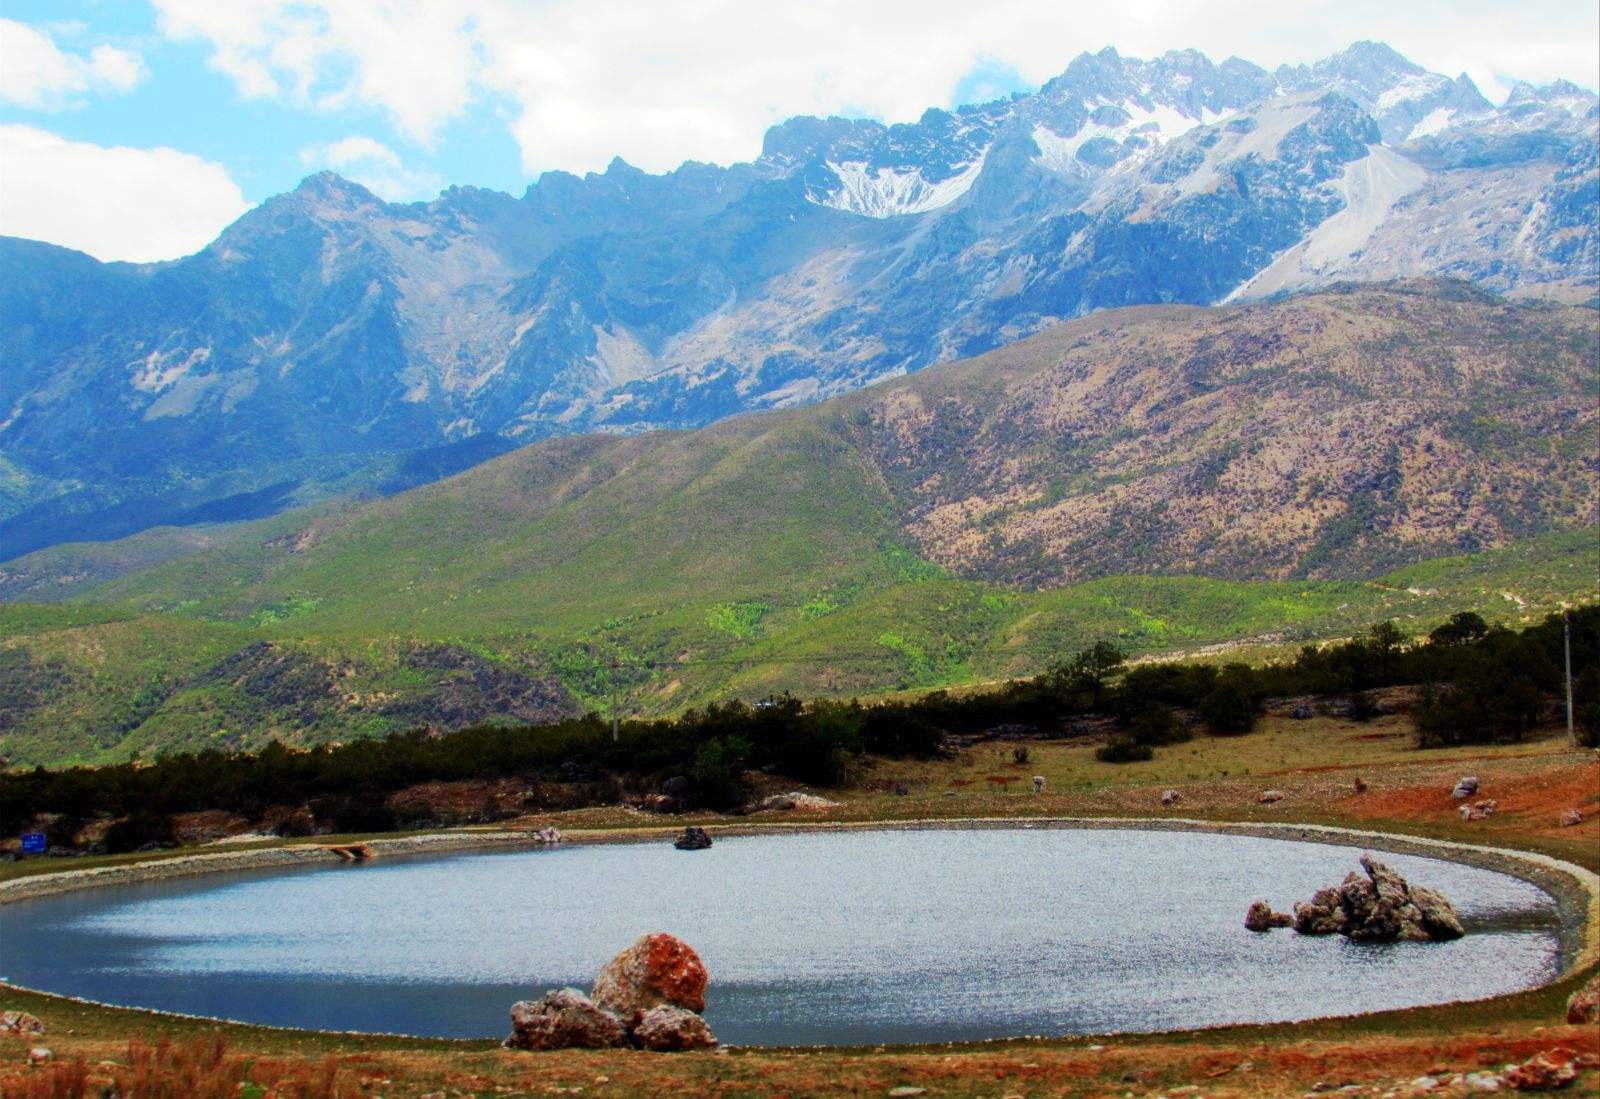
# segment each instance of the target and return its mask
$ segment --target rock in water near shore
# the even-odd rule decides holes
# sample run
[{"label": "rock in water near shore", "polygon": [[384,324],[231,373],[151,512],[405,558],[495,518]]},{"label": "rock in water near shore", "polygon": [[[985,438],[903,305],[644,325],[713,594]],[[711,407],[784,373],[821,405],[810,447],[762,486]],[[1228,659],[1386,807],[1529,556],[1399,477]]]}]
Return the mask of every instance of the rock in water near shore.
[{"label": "rock in water near shore", "polygon": [[642,1049],[665,1052],[711,1049],[718,1044],[710,1029],[701,1016],[681,1007],[662,1005],[644,1011],[632,1031],[633,1040]]},{"label": "rock in water near shore", "polygon": [[1295,923],[1295,918],[1287,914],[1275,912],[1265,900],[1257,900],[1250,905],[1243,924],[1248,930],[1256,932],[1265,932],[1278,927],[1289,927]]},{"label": "rock in water near shore", "polygon": [[598,1007],[578,990],[569,988],[549,993],[539,1001],[520,1001],[511,1007],[512,1032],[502,1044],[509,1049],[542,1050],[573,1048],[601,1049],[625,1047],[630,1044],[627,1030],[619,1019]]},{"label": "rock in water near shore", "polygon": [[1330,887],[1318,890],[1309,901],[1297,902],[1294,906],[1294,928],[1299,934],[1314,935],[1323,935],[1336,933],[1342,930],[1344,925],[1344,916],[1341,908],[1338,890]]},{"label": "rock in water near shore", "polygon": [[1358,941],[1433,941],[1460,938],[1465,932],[1448,900],[1435,890],[1409,884],[1403,877],[1367,853],[1360,860],[1365,877],[1352,871],[1339,886],[1321,889],[1308,901],[1295,904],[1294,927],[1301,934],[1316,935],[1339,933]]},{"label": "rock in water near shore", "polygon": [[679,1007],[697,1013],[704,1011],[707,974],[704,966],[694,949],[672,935],[655,933],[641,936],[637,941],[606,964],[597,977],[592,992],[593,1001],[600,1007],[617,1015],[631,1026],[637,1024],[648,1009],[663,1005]]},{"label": "rock in water near shore", "polygon": [[674,842],[674,846],[679,850],[699,850],[706,849],[712,846],[712,839],[704,829],[696,826],[688,826],[684,831]]}]

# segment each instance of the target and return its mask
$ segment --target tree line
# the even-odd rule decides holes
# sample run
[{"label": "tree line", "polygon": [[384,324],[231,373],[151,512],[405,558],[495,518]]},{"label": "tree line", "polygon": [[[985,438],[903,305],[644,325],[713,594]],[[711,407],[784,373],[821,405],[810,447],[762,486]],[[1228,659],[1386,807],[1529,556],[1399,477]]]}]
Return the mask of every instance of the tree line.
[{"label": "tree line", "polygon": [[[1249,733],[1266,697],[1346,695],[1353,717],[1371,711],[1368,690],[1402,684],[1423,685],[1413,713],[1420,748],[1521,738],[1548,713],[1563,691],[1563,623],[1557,615],[1517,632],[1465,611],[1414,642],[1387,621],[1344,643],[1305,647],[1291,660],[1254,666],[1159,662],[1129,665],[1122,650],[1103,641],[1035,676],[984,690],[869,703],[776,696],[754,704],[731,700],[664,719],[623,721],[616,732],[596,713],[534,727],[481,726],[441,735],[419,730],[377,739],[300,750],[275,743],[255,753],[208,750],[102,767],[41,768],[0,774],[0,831],[9,836],[44,814],[61,815],[51,832],[66,835],[92,818],[119,818],[105,846],[124,850],[168,841],[173,813],[219,809],[257,820],[269,807],[309,805],[319,829],[343,832],[386,831],[409,823],[388,806],[389,795],[419,783],[520,777],[583,787],[595,803],[655,791],[670,776],[683,807],[730,808],[742,803],[748,771],[762,771],[817,785],[838,785],[864,756],[931,757],[940,752],[947,736],[1015,725],[1052,729],[1075,715],[1115,716],[1118,732],[1098,752],[1106,762],[1149,757],[1156,747],[1189,737],[1196,725],[1221,736]],[[1582,735],[1592,744],[1600,721],[1600,605],[1571,612],[1572,658]]]}]

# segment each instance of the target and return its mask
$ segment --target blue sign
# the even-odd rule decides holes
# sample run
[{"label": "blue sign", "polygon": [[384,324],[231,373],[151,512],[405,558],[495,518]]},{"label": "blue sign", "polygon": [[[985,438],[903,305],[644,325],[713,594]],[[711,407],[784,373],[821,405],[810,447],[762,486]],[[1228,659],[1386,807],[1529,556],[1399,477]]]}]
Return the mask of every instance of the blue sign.
[{"label": "blue sign", "polygon": [[21,835],[21,851],[25,854],[43,854],[46,850],[46,836],[42,833],[26,833]]}]

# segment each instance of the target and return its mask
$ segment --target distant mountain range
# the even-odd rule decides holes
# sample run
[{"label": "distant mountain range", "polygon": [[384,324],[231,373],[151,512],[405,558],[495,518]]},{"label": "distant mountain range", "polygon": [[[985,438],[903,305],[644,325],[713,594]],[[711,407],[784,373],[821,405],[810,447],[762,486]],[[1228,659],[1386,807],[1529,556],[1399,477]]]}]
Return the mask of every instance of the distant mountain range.
[{"label": "distant mountain range", "polygon": [[652,713],[778,690],[847,695],[1028,674],[1098,638],[1146,652],[1270,635],[1283,642],[1357,629],[1390,615],[1415,634],[1456,609],[1517,618],[1596,596],[1596,524],[1600,519],[1600,335],[1592,308],[1505,300],[1464,282],[1423,281],[1315,291],[1274,302],[1122,308],[1075,320],[985,354],[800,408],[741,416],[692,432],[565,436],[536,442],[447,479],[367,503],[330,502],[224,528],[150,531],[118,542],[49,548],[0,565],[0,599],[65,604],[0,607],[0,756],[22,762],[115,758],[182,747],[257,745],[272,737],[305,743],[488,720],[532,720],[586,706]]},{"label": "distant mountain range", "polygon": [[0,550],[6,557],[62,541],[116,537],[150,527],[262,516],[338,492],[390,492],[449,474],[524,442],[559,434],[700,426],[740,411],[798,405],[995,347],[1101,308],[1148,303],[1208,304],[1277,295],[1342,281],[1448,274],[1502,293],[1594,301],[1600,263],[1600,115],[1594,94],[1567,83],[1516,87],[1502,106],[1491,105],[1467,78],[1430,74],[1382,44],[1360,43],[1315,65],[1268,69],[1185,50],[1142,62],[1109,50],[1081,56],[1036,93],[950,111],[930,110],[913,125],[803,116],[770,129],[758,160],[725,168],[693,163],[653,176],[617,161],[601,175],[546,174],[522,196],[454,187],[430,203],[391,205],[336,175],[320,174],[248,213],[196,256],[154,265],[108,264],[39,242],[0,239]]}]

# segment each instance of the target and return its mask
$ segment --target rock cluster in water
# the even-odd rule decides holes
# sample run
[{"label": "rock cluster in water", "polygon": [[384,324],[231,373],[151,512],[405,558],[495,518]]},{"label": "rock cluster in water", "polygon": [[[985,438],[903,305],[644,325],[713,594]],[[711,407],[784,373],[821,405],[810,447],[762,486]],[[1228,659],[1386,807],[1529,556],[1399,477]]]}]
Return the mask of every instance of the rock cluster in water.
[{"label": "rock cluster in water", "polygon": [[1312,935],[1340,934],[1357,941],[1430,941],[1456,939],[1465,932],[1449,901],[1433,889],[1409,884],[1403,877],[1366,853],[1359,859],[1366,876],[1352,872],[1338,885],[1319,889],[1310,900],[1295,904],[1293,926],[1298,933]]},{"label": "rock cluster in water", "polygon": [[685,828],[683,832],[674,842],[674,846],[679,850],[700,850],[710,848],[713,841],[709,835],[704,829],[697,826],[690,826]]},{"label": "rock cluster in water", "polygon": [[512,1031],[503,1044],[508,1048],[530,1050],[633,1047],[664,1052],[715,1048],[717,1041],[700,1014],[704,1009],[707,973],[695,950],[672,935],[658,933],[644,935],[609,962],[598,975],[590,996],[571,988],[553,991],[536,1001],[520,1001],[511,1007]]}]

